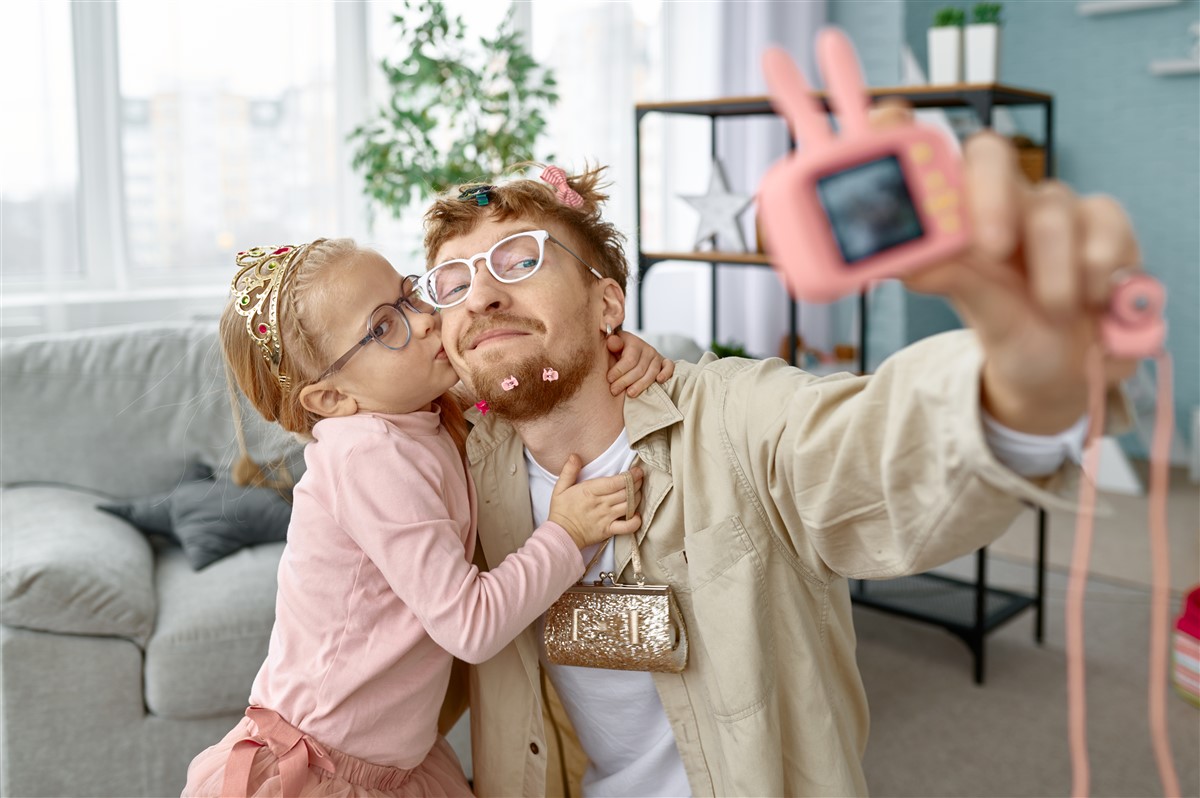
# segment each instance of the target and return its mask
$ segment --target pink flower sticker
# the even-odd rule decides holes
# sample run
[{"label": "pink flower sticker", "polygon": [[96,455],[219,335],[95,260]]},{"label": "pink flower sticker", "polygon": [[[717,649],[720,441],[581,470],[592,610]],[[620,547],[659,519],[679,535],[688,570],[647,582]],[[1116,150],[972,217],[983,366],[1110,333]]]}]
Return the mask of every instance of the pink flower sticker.
[{"label": "pink flower sticker", "polygon": [[544,381],[554,381],[558,379],[559,375],[557,371],[551,368],[544,368],[542,377]]},{"label": "pink flower sticker", "polygon": [[486,414],[490,409],[487,402],[481,400],[474,405],[479,410],[482,415],[486,415]]},{"label": "pink flower sticker", "polygon": [[511,375],[501,382],[501,386],[504,391],[510,391],[519,385],[519,383],[516,377]]}]

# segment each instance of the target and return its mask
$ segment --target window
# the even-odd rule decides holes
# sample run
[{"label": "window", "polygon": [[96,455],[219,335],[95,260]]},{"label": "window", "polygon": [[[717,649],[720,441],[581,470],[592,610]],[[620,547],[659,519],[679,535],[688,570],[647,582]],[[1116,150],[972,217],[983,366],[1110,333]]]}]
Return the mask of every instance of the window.
[{"label": "window", "polygon": [[345,134],[363,116],[365,96],[367,4],[316,0],[304,3],[256,2],[161,3],[139,0],[111,3],[46,1],[0,4],[0,96],[6,110],[0,193],[0,336],[55,331],[137,321],[215,317],[227,293],[236,250],[250,245],[305,241],[319,235],[361,235],[366,226],[365,204],[351,174]]},{"label": "window", "polygon": [[337,148],[334,112],[334,8],[328,1],[291,4],[213,2],[201,3],[124,2],[118,5],[121,147],[128,268],[137,281],[154,282],[186,278],[211,280],[214,272],[229,271],[236,250],[258,244],[299,243],[337,227]]}]

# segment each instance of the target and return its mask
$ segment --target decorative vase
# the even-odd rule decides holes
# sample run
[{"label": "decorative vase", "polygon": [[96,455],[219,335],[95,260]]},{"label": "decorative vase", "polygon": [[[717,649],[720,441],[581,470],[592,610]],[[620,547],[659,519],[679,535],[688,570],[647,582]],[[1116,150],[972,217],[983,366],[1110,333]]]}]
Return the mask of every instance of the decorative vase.
[{"label": "decorative vase", "polygon": [[990,24],[970,24],[966,26],[965,41],[966,62],[965,67],[965,79],[967,83],[982,84],[997,83],[999,73],[1000,35],[1000,25]]},{"label": "decorative vase", "polygon": [[962,64],[963,42],[962,28],[958,26],[944,26],[929,28],[927,36],[928,50],[929,84],[950,84],[962,82]]}]

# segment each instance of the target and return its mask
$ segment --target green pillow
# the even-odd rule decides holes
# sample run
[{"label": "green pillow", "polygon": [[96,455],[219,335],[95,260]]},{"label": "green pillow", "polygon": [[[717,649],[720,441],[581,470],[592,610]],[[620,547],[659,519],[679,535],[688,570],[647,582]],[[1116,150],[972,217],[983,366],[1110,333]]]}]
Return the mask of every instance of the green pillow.
[{"label": "green pillow", "polygon": [[197,463],[189,465],[181,482],[169,492],[145,498],[100,504],[98,509],[125,519],[144,532],[173,539],[181,545],[192,568],[197,571],[240,549],[257,544],[285,540],[291,512],[291,503],[272,488],[238,486],[225,477],[215,478],[210,468]]}]

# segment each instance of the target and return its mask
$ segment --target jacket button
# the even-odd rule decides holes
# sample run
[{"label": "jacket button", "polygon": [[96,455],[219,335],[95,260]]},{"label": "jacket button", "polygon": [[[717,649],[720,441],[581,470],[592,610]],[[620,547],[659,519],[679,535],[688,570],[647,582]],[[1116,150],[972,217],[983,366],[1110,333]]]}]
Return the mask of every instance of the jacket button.
[{"label": "jacket button", "polygon": [[515,465],[511,465],[509,471],[510,476],[515,475],[517,470],[517,468]]},{"label": "jacket button", "polygon": [[539,748],[536,742],[530,742],[530,749],[533,755],[537,755],[539,752]]}]

